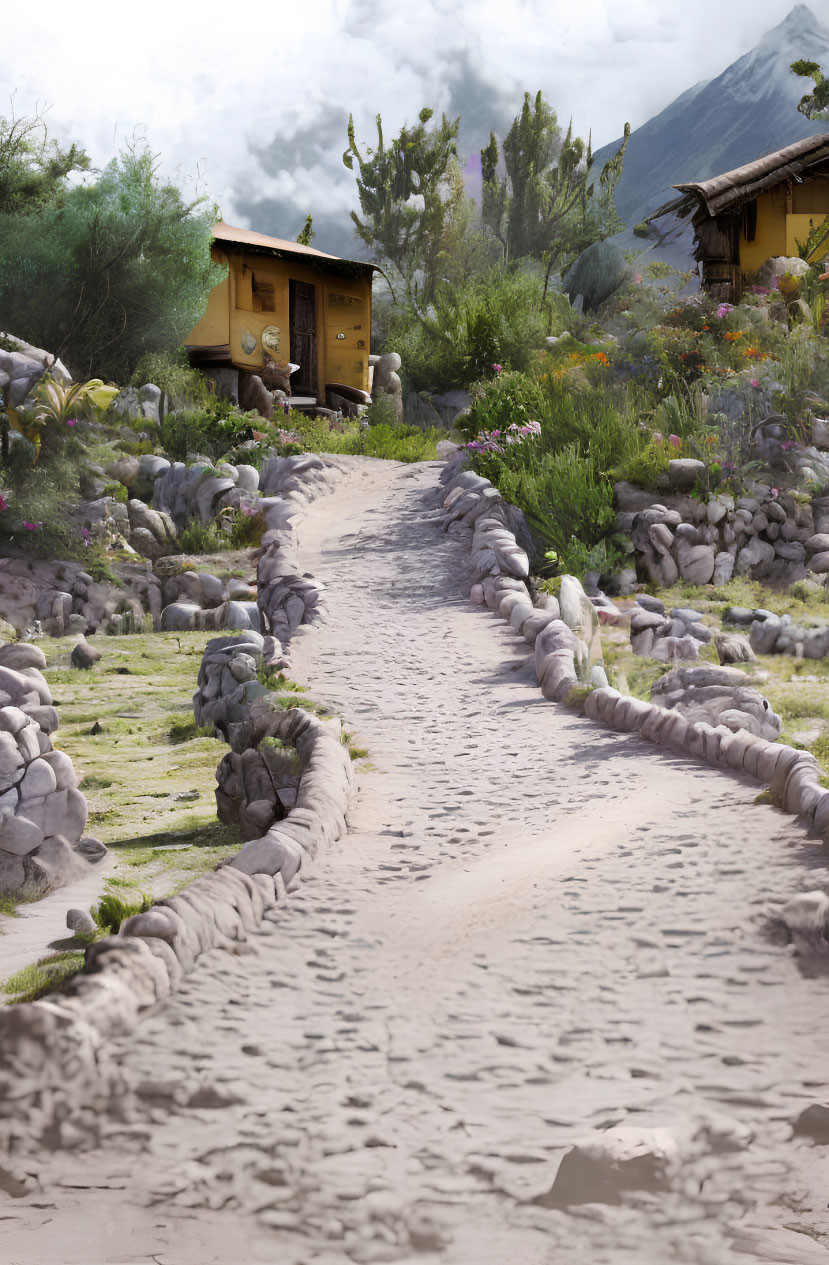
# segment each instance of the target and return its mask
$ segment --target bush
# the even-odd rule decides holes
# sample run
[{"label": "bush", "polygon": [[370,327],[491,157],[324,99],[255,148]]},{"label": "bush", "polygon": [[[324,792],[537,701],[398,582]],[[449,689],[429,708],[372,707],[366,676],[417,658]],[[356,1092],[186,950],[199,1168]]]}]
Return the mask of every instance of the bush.
[{"label": "bush", "polygon": [[139,902],[126,902],[111,893],[106,893],[91,910],[91,915],[97,926],[109,934],[117,935],[123,921],[135,914],[148,911],[152,906],[153,900],[151,896],[143,895]]},{"label": "bush", "polygon": [[10,212],[0,215],[0,307],[6,329],[64,358],[76,379],[98,375],[119,382],[127,381],[144,354],[177,346],[204,312],[209,292],[224,272],[210,260],[214,208],[203,208],[200,200],[187,204],[176,186],[160,182],[158,158],[147,147],[127,148],[100,173],[95,183],[66,188],[56,201],[27,212]]},{"label": "bush", "polygon": [[267,424],[256,412],[245,413],[239,410],[228,401],[216,400],[206,406],[173,411],[166,416],[162,425],[162,441],[166,454],[174,460],[184,461],[189,453],[197,453],[217,461],[241,441],[251,439],[253,429],[264,429]]},{"label": "bush", "polygon": [[196,369],[191,369],[185,348],[181,346],[173,353],[165,351],[144,353],[139,360],[132,376],[132,385],[139,387],[147,383],[155,383],[167,397],[169,409],[180,409],[197,405],[205,406],[210,403],[210,394],[205,377]]},{"label": "bush", "polygon": [[399,352],[402,360],[402,373],[406,388],[412,390],[464,387],[492,373],[494,363],[508,369],[529,369],[534,349],[540,346],[548,329],[547,317],[541,307],[542,283],[537,276],[500,264],[456,287],[441,286],[436,295],[433,315],[423,324],[410,314],[390,320],[390,332],[384,350]]}]

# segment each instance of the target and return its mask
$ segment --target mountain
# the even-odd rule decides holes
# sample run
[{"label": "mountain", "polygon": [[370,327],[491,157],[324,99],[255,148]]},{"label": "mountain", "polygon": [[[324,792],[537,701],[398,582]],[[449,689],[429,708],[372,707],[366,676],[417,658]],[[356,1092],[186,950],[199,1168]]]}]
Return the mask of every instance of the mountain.
[{"label": "mountain", "polygon": [[[829,30],[821,25],[809,7],[798,3],[781,24],[765,34],[756,47],[733,63],[718,77],[690,88],[662,111],[631,134],[616,194],[616,206],[628,229],[676,195],[672,187],[676,183],[710,178],[829,127],[825,121],[810,121],[797,112],[797,103],[810,88],[811,81],[794,76],[789,65],[799,58],[817,61],[825,68],[829,62]],[[619,147],[620,139],[596,152],[594,169],[597,173]]]}]

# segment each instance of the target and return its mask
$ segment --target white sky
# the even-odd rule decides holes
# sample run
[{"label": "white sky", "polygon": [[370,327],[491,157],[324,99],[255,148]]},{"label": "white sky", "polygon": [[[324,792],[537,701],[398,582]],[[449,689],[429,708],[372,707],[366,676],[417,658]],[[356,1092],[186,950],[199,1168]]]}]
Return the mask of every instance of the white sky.
[{"label": "white sky", "polygon": [[[98,165],[104,163],[137,127],[145,133],[167,169],[194,183],[219,204],[226,219],[281,236],[295,236],[308,209],[323,223],[347,217],[354,200],[354,179],[341,164],[348,113],[353,110],[359,140],[370,142],[378,110],[390,137],[425,104],[462,116],[468,149],[477,148],[492,127],[501,135],[520,105],[524,91],[542,91],[564,121],[572,114],[577,133],[592,128],[594,147],[618,137],[627,118],[635,128],[696,82],[715,76],[787,15],[795,0],[563,0],[303,0],[275,0],[269,5],[238,4],[228,0],[148,0],[128,6],[112,0],[47,0],[8,7],[3,14],[4,55],[0,64],[0,114],[14,89],[18,113],[28,113],[36,102],[52,106],[47,117],[53,134],[82,143]],[[811,0],[820,18],[825,0]]]}]

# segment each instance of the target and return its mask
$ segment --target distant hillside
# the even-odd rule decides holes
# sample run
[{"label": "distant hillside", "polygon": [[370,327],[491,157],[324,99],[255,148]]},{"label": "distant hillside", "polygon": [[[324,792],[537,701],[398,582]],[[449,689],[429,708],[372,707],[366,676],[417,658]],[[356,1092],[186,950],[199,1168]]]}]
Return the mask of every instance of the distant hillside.
[{"label": "distant hillside", "polygon": [[[810,87],[810,81],[796,77],[789,68],[792,61],[802,58],[818,61],[825,68],[829,62],[829,30],[821,25],[809,7],[798,3],[781,24],[767,33],[753,50],[736,61],[715,79],[696,85],[631,134],[623,170],[616,192],[616,205],[630,232],[635,224],[673,196],[672,186],[677,182],[706,179],[827,128],[826,122],[808,120],[796,110],[797,103]],[[616,141],[596,152],[594,169],[597,173],[621,143]],[[685,234],[686,249],[691,237]]]}]

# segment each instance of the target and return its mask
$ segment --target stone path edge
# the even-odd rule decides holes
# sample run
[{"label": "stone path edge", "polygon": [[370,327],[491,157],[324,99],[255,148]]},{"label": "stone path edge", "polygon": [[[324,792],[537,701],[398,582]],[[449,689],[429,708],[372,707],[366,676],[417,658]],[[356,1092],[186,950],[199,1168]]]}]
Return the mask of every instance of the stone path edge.
[{"label": "stone path edge", "polygon": [[[49,998],[0,1008],[0,1152],[14,1150],[15,1123],[25,1112],[42,1114],[44,1092],[49,1100],[47,1127],[51,1127],[55,1084],[75,1092],[99,1070],[105,1038],[132,1031],[140,1021],[142,1013],[168,997],[206,951],[244,941],[311,868],[311,859],[346,832],[346,816],[354,781],[350,755],[341,740],[341,721],[322,719],[300,708],[283,709],[263,695],[250,702],[246,729],[255,748],[265,736],[275,737],[297,749],[301,769],[296,804],[262,838],[251,840],[217,870],[196,879],[179,894],[125,920],[119,932],[89,945],[83,970]],[[302,589],[312,597],[302,622],[317,623],[323,614],[322,587],[300,572],[295,525],[315,497],[330,489],[336,465],[316,457],[301,463],[286,458],[291,484],[284,499],[274,499],[265,511],[268,529],[258,563],[269,565],[278,554],[288,576],[301,578]],[[285,636],[291,622],[276,606],[271,588],[266,619]],[[286,603],[296,591],[290,582],[283,591]]]},{"label": "stone path edge", "polygon": [[619,731],[635,733],[654,744],[684,753],[711,766],[751,776],[767,787],[774,803],[784,811],[804,820],[813,836],[829,840],[829,791],[819,785],[820,768],[813,754],[784,744],[770,742],[746,731],[688,721],[677,712],[621,693],[613,688],[581,681],[576,671],[577,645],[573,632],[554,612],[534,606],[528,588],[529,562],[511,527],[519,511],[505,503],[492,483],[463,465],[465,454],[459,454],[441,471],[439,496],[446,531],[467,538],[470,548],[471,598],[499,613],[525,642],[534,647],[536,679],[546,699],[577,709],[588,718]]}]

